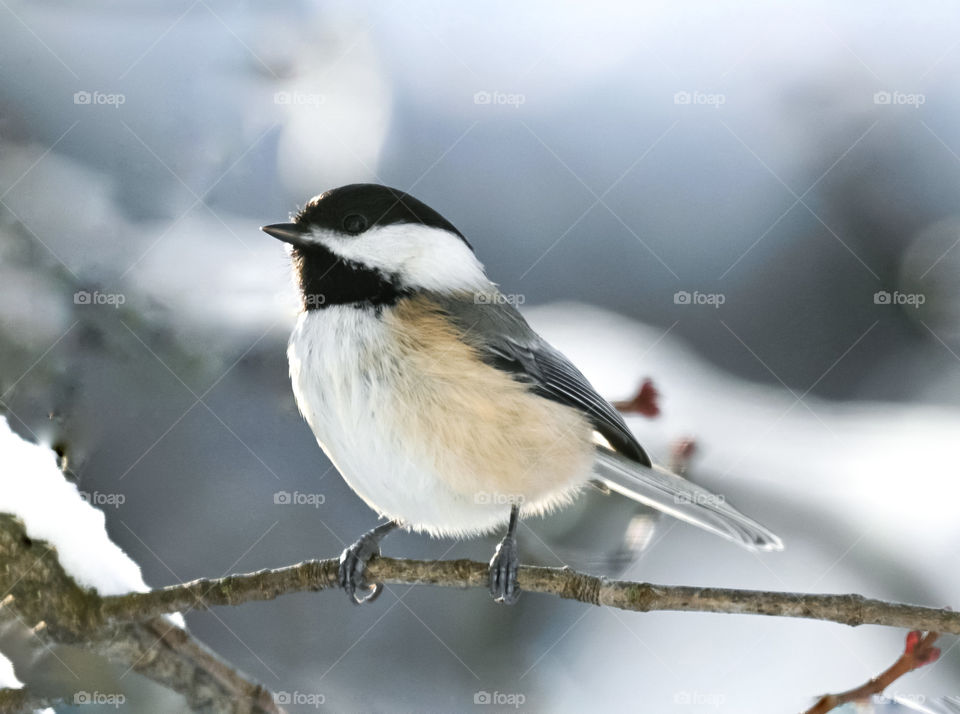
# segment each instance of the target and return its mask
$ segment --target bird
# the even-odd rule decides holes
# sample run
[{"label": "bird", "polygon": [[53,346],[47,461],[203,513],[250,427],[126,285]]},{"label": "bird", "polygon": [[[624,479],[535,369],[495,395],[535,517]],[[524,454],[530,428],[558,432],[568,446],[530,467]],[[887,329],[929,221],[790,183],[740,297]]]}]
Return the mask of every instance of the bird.
[{"label": "bird", "polygon": [[518,522],[565,506],[590,484],[647,505],[755,551],[783,549],[777,535],[732,507],[725,499],[653,463],[617,411],[560,351],[535,332],[509,298],[488,277],[469,240],[439,213],[405,191],[377,184],[358,183],[331,189],[308,200],[289,222],[265,225],[260,230],[288,245],[302,306],[287,346],[289,372],[296,403],[324,453],[359,497],[385,520],[342,551],[338,573],[339,585],[354,604],[373,601],[383,585],[366,581],[367,564],[380,553],[380,540],[397,528],[438,537],[467,539],[507,528],[489,563],[488,588],[495,602],[512,605],[519,597]]}]

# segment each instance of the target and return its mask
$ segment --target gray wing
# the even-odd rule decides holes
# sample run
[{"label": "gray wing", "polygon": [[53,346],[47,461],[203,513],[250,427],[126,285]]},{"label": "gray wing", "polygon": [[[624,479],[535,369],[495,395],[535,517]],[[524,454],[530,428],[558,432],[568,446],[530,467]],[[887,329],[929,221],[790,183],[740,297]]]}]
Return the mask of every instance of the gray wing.
[{"label": "gray wing", "polygon": [[595,390],[583,374],[562,354],[533,331],[516,308],[504,301],[495,301],[501,297],[498,292],[491,302],[477,302],[473,294],[466,299],[433,294],[430,299],[453,320],[463,332],[464,341],[476,348],[487,363],[510,374],[516,379],[528,384],[534,392],[546,398],[580,410],[615,451],[646,466],[652,465],[648,455],[632,434],[618,411]]},{"label": "gray wing", "polygon": [[596,392],[584,376],[558,351],[537,335],[513,306],[505,303],[473,302],[473,296],[458,299],[445,296],[431,296],[438,308],[444,311],[463,332],[464,341],[474,346],[488,363],[511,374],[517,379],[529,384],[532,390],[547,398],[577,409],[586,415],[593,426],[610,444],[613,450],[597,449],[595,467],[598,478],[605,487],[753,550],[779,550],[783,547],[779,538],[765,527],[742,514],[725,501],[681,477],[652,465],[649,457],[630,432],[619,413]]}]

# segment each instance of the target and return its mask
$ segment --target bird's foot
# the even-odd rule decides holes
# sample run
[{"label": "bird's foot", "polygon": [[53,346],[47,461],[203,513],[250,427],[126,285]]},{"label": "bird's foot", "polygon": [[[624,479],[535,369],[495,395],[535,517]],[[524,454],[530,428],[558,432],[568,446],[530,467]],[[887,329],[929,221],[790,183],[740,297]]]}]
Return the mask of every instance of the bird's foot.
[{"label": "bird's foot", "polygon": [[389,532],[397,527],[397,523],[389,522],[369,531],[342,552],[340,557],[338,575],[340,587],[346,592],[350,600],[355,604],[362,604],[372,602],[380,595],[383,587],[382,583],[368,585],[365,581],[365,573],[368,563],[375,557],[380,555],[379,541]]},{"label": "bird's foot", "polygon": [[519,563],[519,553],[516,535],[508,533],[498,545],[490,562],[489,571],[489,588],[495,602],[508,605],[514,604],[519,598],[520,591],[517,582]]}]

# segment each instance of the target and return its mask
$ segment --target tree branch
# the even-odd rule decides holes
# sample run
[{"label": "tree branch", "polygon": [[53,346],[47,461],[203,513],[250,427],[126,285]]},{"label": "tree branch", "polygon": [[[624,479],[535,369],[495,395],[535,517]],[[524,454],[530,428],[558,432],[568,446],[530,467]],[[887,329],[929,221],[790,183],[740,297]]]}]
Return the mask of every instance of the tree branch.
[{"label": "tree branch", "polygon": [[[777,616],[825,620],[853,626],[867,624],[960,634],[960,614],[949,610],[870,599],[857,594],[829,595],[664,585],[612,580],[564,569],[529,566],[520,566],[518,584],[524,591],[550,594],[594,605],[603,605],[631,611],[689,611]],[[322,590],[337,587],[338,558],[305,562],[287,567],[209,580],[204,579],[147,592],[99,598],[98,617],[105,623],[135,621],[185,609],[270,600],[287,593]],[[487,588],[488,564],[468,560],[434,561],[376,558],[368,566],[368,580],[393,584],[419,584],[463,588]]]},{"label": "tree branch", "polygon": [[879,695],[899,678],[904,675],[936,660],[940,655],[940,650],[933,646],[939,635],[932,632],[924,634],[919,631],[912,631],[907,635],[904,653],[889,668],[859,687],[837,694],[825,695],[810,709],[804,714],[825,714],[846,703],[865,700],[874,695]]},{"label": "tree branch", "polygon": [[20,689],[0,688],[0,712],[9,712],[17,714],[21,712],[28,713],[36,710],[54,706],[61,703],[60,699],[35,695],[32,691],[25,687]]},{"label": "tree branch", "polygon": [[[142,593],[107,596],[79,587],[61,567],[53,549],[44,542],[29,539],[18,519],[0,514],[0,592],[10,592],[0,603],[0,617],[7,610],[50,642],[78,645],[126,665],[184,695],[192,711],[207,711],[280,713],[268,692],[252,682],[161,616],[175,612],[274,599],[284,594],[337,588],[339,559],[313,560],[277,569],[190,582]],[[517,581],[521,590],[633,611],[689,611],[777,616],[825,620],[853,626],[870,624],[960,635],[960,612],[884,601],[853,594],[829,595],[661,585],[607,579],[570,570],[521,565]],[[368,564],[368,580],[393,584],[420,584],[460,588],[487,588],[488,564],[469,560],[433,561],[379,558]],[[0,693],[0,712],[19,712],[37,700],[37,692],[8,690]],[[892,676],[919,657],[915,652],[912,660],[900,662],[888,672]],[[861,696],[863,687],[834,697]]]},{"label": "tree branch", "polygon": [[[6,514],[0,514],[0,593],[8,593],[0,601],[0,621],[6,620],[8,614],[50,645],[63,644],[76,645],[121,664],[183,695],[191,711],[239,714],[279,714],[283,711],[274,701],[269,692],[218,657],[189,634],[165,619],[147,614],[124,621],[106,622],[98,609],[102,600],[96,592],[82,588],[62,568],[55,550],[47,543],[29,538],[21,521]],[[28,688],[0,690],[0,714],[30,711],[51,697]]]}]

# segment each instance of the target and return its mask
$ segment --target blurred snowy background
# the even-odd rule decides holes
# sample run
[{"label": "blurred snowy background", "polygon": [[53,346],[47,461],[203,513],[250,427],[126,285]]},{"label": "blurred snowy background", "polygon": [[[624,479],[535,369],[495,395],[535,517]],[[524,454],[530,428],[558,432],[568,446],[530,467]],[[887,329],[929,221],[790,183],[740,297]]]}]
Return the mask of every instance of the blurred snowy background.
[{"label": "blurred snowy background", "polygon": [[[105,512],[107,530],[154,586],[334,555],[376,520],[327,463],[295,408],[286,375],[285,344],[295,307],[286,254],[257,227],[282,220],[309,196],[346,182],[377,181],[409,191],[441,212],[469,237],[493,278],[609,398],[625,398],[648,375],[662,392],[662,418],[630,420],[642,441],[664,460],[675,438],[694,436],[699,448],[690,474],[782,535],[788,550],[758,558],[686,526],[657,522],[625,502],[591,495],[560,515],[522,528],[521,551],[528,560],[659,582],[865,594],[932,605],[959,605],[956,437],[960,429],[960,109],[960,17],[951,3],[615,3],[274,2],[76,2],[0,0],[0,409],[20,436],[64,450],[79,489]],[[687,614],[628,614],[528,595],[512,610],[495,606],[484,592],[393,587],[374,606],[355,608],[335,592],[185,615],[189,628],[224,657],[291,701],[290,711],[414,710],[493,711],[481,694],[497,692],[529,711],[579,711],[599,707],[659,712],[792,712],[810,704],[816,694],[857,686],[900,654],[904,632],[797,621]],[[942,660],[898,682],[899,694],[914,703],[960,693],[960,649],[947,637]],[[397,534],[384,544],[390,555],[488,558],[493,541],[456,543]],[[118,672],[131,712],[177,712],[183,703]],[[30,663],[17,663],[19,679],[31,681]]]}]

